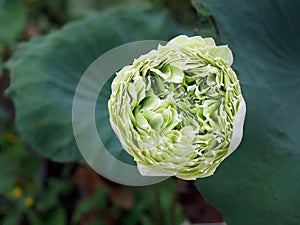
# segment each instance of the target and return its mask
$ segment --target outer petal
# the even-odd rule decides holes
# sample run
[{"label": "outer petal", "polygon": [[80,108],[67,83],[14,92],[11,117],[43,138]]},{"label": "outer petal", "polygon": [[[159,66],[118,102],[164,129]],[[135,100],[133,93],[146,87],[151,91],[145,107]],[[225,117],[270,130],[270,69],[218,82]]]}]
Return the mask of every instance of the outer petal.
[{"label": "outer petal", "polygon": [[174,176],[174,174],[172,173],[157,169],[156,167],[150,165],[150,166],[148,165],[146,166],[142,164],[138,163],[137,164],[138,169],[141,174],[141,175],[146,176]]},{"label": "outer petal", "polygon": [[243,135],[243,127],[246,114],[246,105],[244,100],[242,96],[241,99],[239,107],[237,112],[234,117],[233,128],[232,136],[230,144],[226,157],[227,157],[238,147],[241,142]]}]

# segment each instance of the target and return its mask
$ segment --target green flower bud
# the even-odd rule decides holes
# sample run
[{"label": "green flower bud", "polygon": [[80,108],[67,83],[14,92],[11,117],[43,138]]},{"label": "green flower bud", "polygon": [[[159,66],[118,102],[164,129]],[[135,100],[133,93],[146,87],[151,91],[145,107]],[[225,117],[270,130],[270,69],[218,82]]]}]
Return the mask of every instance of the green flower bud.
[{"label": "green flower bud", "polygon": [[231,50],[226,46],[216,46],[214,40],[210,38],[203,38],[199,36],[189,37],[181,35],[173,39],[164,46],[158,46],[158,49],[141,56],[130,65],[126,66],[118,72],[112,84],[112,92],[109,103],[110,122],[124,149],[133,156],[142,175],[151,176],[174,176],[188,180],[210,176],[224,159],[237,148],[242,138],[243,127],[246,110],[239,83],[235,73],[230,66],[233,61]]}]

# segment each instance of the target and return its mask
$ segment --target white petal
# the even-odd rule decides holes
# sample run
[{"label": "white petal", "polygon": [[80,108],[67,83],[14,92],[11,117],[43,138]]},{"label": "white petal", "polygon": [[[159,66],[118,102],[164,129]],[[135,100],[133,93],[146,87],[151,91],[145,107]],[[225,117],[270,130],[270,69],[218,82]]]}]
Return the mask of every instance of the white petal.
[{"label": "white petal", "polygon": [[241,98],[241,100],[239,108],[234,117],[233,124],[233,130],[232,137],[230,143],[230,144],[226,157],[230,155],[238,146],[241,142],[243,134],[243,129],[246,112],[246,106],[245,102],[243,98]]},{"label": "white petal", "polygon": [[173,176],[174,174],[164,171],[158,169],[153,166],[146,166],[137,162],[137,166],[139,171],[141,174],[141,175],[146,176]]}]

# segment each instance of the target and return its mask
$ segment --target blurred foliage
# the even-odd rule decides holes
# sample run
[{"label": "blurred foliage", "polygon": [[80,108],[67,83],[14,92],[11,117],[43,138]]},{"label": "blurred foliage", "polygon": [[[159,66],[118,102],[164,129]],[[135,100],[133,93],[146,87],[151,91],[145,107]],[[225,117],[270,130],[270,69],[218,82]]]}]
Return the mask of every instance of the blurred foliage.
[{"label": "blurred foliage", "polygon": [[[171,179],[154,186],[139,188],[126,188],[121,186],[117,188],[99,176],[93,178],[97,185],[92,185],[96,190],[90,191],[73,179],[79,165],[67,161],[82,161],[73,139],[71,123],[71,106],[75,87],[80,77],[90,63],[106,51],[121,44],[136,40],[149,39],[168,40],[176,35],[198,33],[199,17],[188,0],[163,0],[125,0],[107,1],[89,0],[85,1],[79,0],[0,0],[0,115],[1,128],[0,153],[0,224],[6,225],[73,224],[171,224],[180,224],[184,219],[181,207],[176,200],[175,180]],[[3,94],[7,86],[6,75],[10,74],[10,86],[7,92],[13,101],[15,112],[11,107],[9,100]],[[64,162],[63,164],[55,164],[52,160]],[[91,182],[86,180],[86,184]]]},{"label": "blurred foliage", "polygon": [[[125,192],[125,194],[113,202],[111,200],[117,197],[110,194],[116,195],[124,187],[118,187],[115,193],[110,193],[113,187],[108,185],[99,175],[87,181],[92,183],[96,180],[100,179],[101,185],[93,185],[96,191],[91,193],[84,187],[76,186],[71,177],[74,165],[68,164],[59,164],[58,167],[50,163],[39,157],[21,142],[18,136],[12,131],[3,133],[0,145],[0,163],[2,168],[0,172],[0,224],[7,225],[15,225],[20,224],[25,225],[58,224],[56,225],[73,224],[141,224],[145,225],[149,224],[153,224],[153,221],[161,221],[161,224],[179,225],[184,219],[183,213],[180,205],[176,202],[175,189],[175,179],[170,179],[160,184],[147,187],[133,188],[134,192]],[[127,195],[131,196],[129,199]]]},{"label": "blurred foliage", "polygon": [[6,44],[14,42],[19,36],[24,28],[24,27],[26,23],[26,10],[25,3],[19,0],[3,0],[0,4],[0,49],[3,44]]},{"label": "blurred foliage", "polygon": [[180,225],[184,219],[182,210],[179,204],[177,203],[174,195],[175,191],[175,182],[171,179],[160,184],[147,187],[138,188],[134,188],[133,205],[126,209],[121,205],[125,202],[121,201],[110,206],[109,205],[109,191],[107,187],[101,187],[92,195],[83,199],[73,213],[71,220],[72,224],[128,224],[138,224],[149,225],[154,223],[157,224],[161,224]]},{"label": "blurred foliage", "polygon": [[[63,195],[68,195],[68,191],[73,187],[73,183],[64,176],[60,178],[50,178],[46,181],[43,172],[44,161],[28,149],[13,132],[4,132],[1,138],[0,149],[0,162],[1,166],[0,177],[0,223],[4,225],[29,224],[45,224],[45,219],[47,224],[66,224],[66,220],[62,221],[62,217],[66,218],[67,215],[60,199]],[[56,215],[57,213],[64,214],[60,216]]]}]

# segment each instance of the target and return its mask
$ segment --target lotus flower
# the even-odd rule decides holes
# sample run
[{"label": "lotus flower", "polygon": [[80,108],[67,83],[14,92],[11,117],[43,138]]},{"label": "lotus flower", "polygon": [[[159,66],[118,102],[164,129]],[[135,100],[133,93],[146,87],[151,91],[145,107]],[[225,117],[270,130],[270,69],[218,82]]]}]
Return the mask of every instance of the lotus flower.
[{"label": "lotus flower", "polygon": [[241,92],[241,88],[235,73],[231,67],[233,60],[232,51],[226,46],[217,46],[212,38],[203,38],[199,36],[189,37],[182,35],[171,40],[164,46],[159,45],[157,49],[135,59],[132,64],[124,67],[118,72],[112,83],[112,92],[108,104],[111,124],[124,149],[133,157],[141,174],[147,176],[175,176],[182,179],[191,180],[212,175],[221,162],[234,151],[241,142],[246,108]]}]

